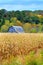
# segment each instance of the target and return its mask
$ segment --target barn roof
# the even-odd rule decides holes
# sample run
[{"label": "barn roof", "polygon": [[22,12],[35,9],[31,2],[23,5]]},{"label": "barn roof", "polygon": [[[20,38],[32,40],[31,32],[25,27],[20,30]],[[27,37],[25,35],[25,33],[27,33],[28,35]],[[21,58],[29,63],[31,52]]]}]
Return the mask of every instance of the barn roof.
[{"label": "barn roof", "polygon": [[13,32],[20,33],[24,32],[23,28],[20,26],[12,26],[9,28],[9,32]]}]

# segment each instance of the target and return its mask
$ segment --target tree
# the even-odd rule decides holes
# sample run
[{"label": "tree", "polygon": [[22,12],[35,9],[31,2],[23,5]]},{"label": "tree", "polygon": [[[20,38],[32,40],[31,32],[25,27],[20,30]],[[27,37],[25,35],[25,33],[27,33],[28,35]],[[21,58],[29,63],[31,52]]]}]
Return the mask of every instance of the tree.
[{"label": "tree", "polygon": [[38,24],[39,27],[38,32],[43,32],[43,25],[42,24]]},{"label": "tree", "polygon": [[7,32],[9,27],[5,25],[2,25],[1,28],[1,32]]},{"label": "tree", "polygon": [[10,19],[10,22],[14,23],[14,26],[15,24],[17,20],[17,19],[18,18],[14,17]]},{"label": "tree", "polygon": [[5,20],[5,25],[8,26],[10,25],[10,21],[9,20]]},{"label": "tree", "polygon": [[22,20],[22,15],[20,11],[16,11],[15,14],[16,12],[16,17],[18,20]]},{"label": "tree", "polygon": [[0,28],[4,23],[3,19],[0,19]]},{"label": "tree", "polygon": [[23,27],[26,33],[27,32],[28,34],[28,31],[29,33],[32,26],[30,23],[25,23],[23,26]]},{"label": "tree", "polygon": [[32,23],[39,24],[40,22],[39,18],[36,16],[32,16],[31,19],[32,19]]},{"label": "tree", "polygon": [[43,17],[39,19],[41,24],[43,24]]},{"label": "tree", "polygon": [[17,20],[15,24],[17,26],[22,26],[24,25],[20,22],[22,21]]},{"label": "tree", "polygon": [[12,27],[10,26],[14,26],[14,23],[12,21],[9,26]]}]

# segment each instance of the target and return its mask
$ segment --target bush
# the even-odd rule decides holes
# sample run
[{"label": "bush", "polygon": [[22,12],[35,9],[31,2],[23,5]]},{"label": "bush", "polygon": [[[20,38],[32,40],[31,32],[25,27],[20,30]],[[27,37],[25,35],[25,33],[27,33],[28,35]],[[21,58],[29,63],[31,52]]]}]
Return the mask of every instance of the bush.
[{"label": "bush", "polygon": [[36,28],[33,28],[29,31],[32,33],[36,33],[37,32]]},{"label": "bush", "polygon": [[9,27],[5,25],[4,24],[1,28],[1,32],[7,32]]},{"label": "bush", "polygon": [[25,32],[28,32],[26,33],[30,32],[30,30],[32,26],[30,23],[25,23],[23,26]]}]

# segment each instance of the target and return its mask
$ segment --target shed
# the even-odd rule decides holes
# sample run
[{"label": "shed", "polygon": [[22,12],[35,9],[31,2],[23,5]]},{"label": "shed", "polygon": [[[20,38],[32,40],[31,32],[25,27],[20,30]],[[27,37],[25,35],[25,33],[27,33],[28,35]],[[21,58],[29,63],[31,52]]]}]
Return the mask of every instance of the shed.
[{"label": "shed", "polygon": [[11,26],[10,28],[9,26],[8,32],[12,32],[19,33],[23,33],[24,31],[22,27],[20,26]]}]

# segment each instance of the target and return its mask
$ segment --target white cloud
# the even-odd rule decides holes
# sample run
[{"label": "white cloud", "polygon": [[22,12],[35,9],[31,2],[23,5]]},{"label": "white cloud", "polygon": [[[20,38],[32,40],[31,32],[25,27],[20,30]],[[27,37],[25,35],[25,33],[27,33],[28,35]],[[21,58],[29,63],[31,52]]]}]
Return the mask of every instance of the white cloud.
[{"label": "white cloud", "polygon": [[29,5],[2,5],[0,8],[1,9],[12,10],[34,10],[37,9],[35,10],[42,9],[43,9],[42,7],[43,7],[42,5],[38,5],[33,4]]}]

